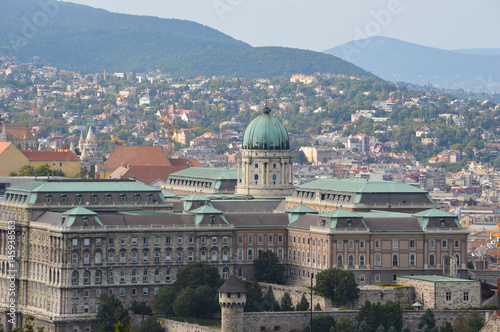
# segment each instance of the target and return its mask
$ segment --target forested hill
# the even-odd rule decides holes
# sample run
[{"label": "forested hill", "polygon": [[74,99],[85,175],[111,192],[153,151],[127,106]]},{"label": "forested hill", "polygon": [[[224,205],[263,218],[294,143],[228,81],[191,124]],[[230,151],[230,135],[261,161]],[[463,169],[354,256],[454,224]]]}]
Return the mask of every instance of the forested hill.
[{"label": "forested hill", "polygon": [[112,13],[105,10],[64,2],[25,0],[0,0],[0,55],[14,56],[17,61],[30,61],[35,57],[40,57],[47,63],[62,69],[81,70],[86,72],[109,71],[143,71],[160,69],[177,76],[219,75],[249,77],[289,76],[294,73],[312,74],[316,72],[339,74],[360,77],[376,77],[364,70],[334,56],[311,51],[277,47],[255,48],[209,27],[191,21]]}]

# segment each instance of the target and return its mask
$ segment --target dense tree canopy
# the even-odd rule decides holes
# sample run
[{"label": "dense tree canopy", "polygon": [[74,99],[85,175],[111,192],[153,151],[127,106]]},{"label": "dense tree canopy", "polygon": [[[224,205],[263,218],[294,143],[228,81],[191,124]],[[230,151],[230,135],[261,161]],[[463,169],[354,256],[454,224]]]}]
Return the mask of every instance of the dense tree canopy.
[{"label": "dense tree canopy", "polygon": [[131,323],[131,319],[127,310],[123,306],[120,300],[113,295],[102,294],[100,298],[99,297],[100,302],[99,311],[97,315],[97,325],[98,331],[103,332],[114,332],[117,324],[120,323],[124,327],[125,327],[127,330]]},{"label": "dense tree canopy", "polygon": [[257,259],[253,261],[254,267],[254,276],[257,281],[270,283],[281,284],[283,283],[283,277],[285,270],[285,266],[281,265],[275,253],[271,251],[266,251],[261,253]]},{"label": "dense tree canopy", "polygon": [[346,304],[349,301],[357,298],[359,294],[359,289],[355,281],[354,273],[336,268],[330,268],[317,274],[316,279],[316,285],[313,289],[322,296],[326,297],[332,300],[333,303],[340,305]]}]

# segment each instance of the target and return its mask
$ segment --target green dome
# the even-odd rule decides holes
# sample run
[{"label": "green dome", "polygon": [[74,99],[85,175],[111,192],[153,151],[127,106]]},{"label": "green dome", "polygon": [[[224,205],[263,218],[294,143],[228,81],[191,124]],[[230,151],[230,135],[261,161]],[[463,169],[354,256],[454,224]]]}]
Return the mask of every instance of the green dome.
[{"label": "green dome", "polygon": [[281,122],[270,114],[271,110],[266,106],[263,111],[264,114],[261,115],[252,120],[245,131],[242,147],[244,149],[269,150],[289,150],[289,140],[287,130]]}]

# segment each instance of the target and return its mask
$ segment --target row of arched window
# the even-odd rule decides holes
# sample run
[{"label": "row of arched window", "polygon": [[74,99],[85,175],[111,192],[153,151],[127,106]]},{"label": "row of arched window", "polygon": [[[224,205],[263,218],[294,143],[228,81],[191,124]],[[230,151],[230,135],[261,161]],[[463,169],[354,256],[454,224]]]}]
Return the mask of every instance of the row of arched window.
[{"label": "row of arched window", "polygon": [[[118,283],[123,283],[128,282],[135,283],[137,282],[142,283],[151,281],[156,282],[164,281],[168,282],[172,281],[173,274],[171,269],[167,269],[163,272],[159,269],[154,269],[152,272],[147,269],[139,270],[133,270],[129,273],[122,269],[118,271],[113,270],[101,271],[99,270],[95,271],[93,278],[94,284],[108,283],[109,284],[117,282]],[[87,284],[91,284],[92,280],[92,275],[90,271],[86,270],[83,273],[82,279],[80,279],[80,273],[77,271],[72,271],[71,276],[71,285]],[[227,279],[229,275],[229,270],[226,266],[222,271],[222,278]],[[175,275],[181,270],[178,268]],[[240,269],[239,273],[243,274],[243,271]]]},{"label": "row of arched window", "polygon": [[[139,258],[138,251],[135,250],[131,252],[130,258],[127,262],[127,256],[125,251],[121,251],[115,255],[115,251],[109,251],[107,255],[107,262],[110,263],[128,263],[126,262],[137,263],[140,261],[144,263],[151,261],[158,263],[162,261],[170,262],[174,260],[177,262],[183,262],[183,250],[177,250],[174,258],[171,249],[166,251],[163,259],[159,250],[153,252],[153,257],[150,259],[150,252],[146,250],[142,252],[142,256]],[[200,250],[199,259],[202,261],[219,261],[219,251],[213,248],[210,252],[204,249]],[[103,264],[103,260],[102,253],[99,251],[94,254],[94,264]],[[195,250],[187,250],[187,261],[191,262],[195,260]],[[91,264],[90,252],[83,252],[83,264]],[[71,264],[79,264],[79,254],[75,252],[71,254]],[[222,252],[222,261],[229,261],[229,250],[225,248]]]}]

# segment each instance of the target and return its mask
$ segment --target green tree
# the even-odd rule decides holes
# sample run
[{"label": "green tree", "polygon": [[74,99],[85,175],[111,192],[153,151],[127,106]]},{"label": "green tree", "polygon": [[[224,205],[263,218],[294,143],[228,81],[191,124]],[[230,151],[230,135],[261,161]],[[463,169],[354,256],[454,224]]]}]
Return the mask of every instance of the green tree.
[{"label": "green tree", "polygon": [[262,304],[263,301],[262,296],[263,298],[262,290],[260,284],[256,280],[250,281],[246,280],[242,280],[243,283],[247,291],[247,301],[244,310],[246,312],[259,312],[264,310]]},{"label": "green tree", "polygon": [[261,253],[257,259],[253,261],[254,269],[254,275],[256,280],[260,282],[283,284],[283,275],[286,268],[282,265],[281,265],[275,253],[271,251],[266,251]]},{"label": "green tree", "polygon": [[421,317],[418,325],[418,329],[422,329],[426,324],[427,328],[432,329],[435,327],[436,321],[434,314],[430,309],[427,309],[423,315]]},{"label": "green tree", "polygon": [[32,316],[28,316],[27,315],[25,324],[21,327],[23,328],[17,328],[12,331],[15,332],[44,332],[44,328],[42,327],[36,328],[36,331],[35,328],[33,326],[34,317]]},{"label": "green tree", "polygon": [[330,330],[330,331],[335,332],[354,332],[354,325],[351,319],[344,315],[340,316],[342,317],[339,317],[335,325],[335,328]]},{"label": "green tree", "polygon": [[439,332],[454,332],[454,331],[453,327],[451,323],[447,321],[445,321],[443,325],[440,327]]},{"label": "green tree", "polygon": [[406,323],[401,330],[401,332],[411,332],[411,329],[410,328]]},{"label": "green tree", "polygon": [[119,322],[127,331],[130,326],[131,319],[127,310],[123,306],[119,299],[118,299],[113,295],[102,294],[100,298],[99,297],[100,302],[99,311],[97,317],[97,327],[98,331],[103,332],[115,332],[115,327]]},{"label": "green tree", "polygon": [[314,306],[313,310],[316,311],[322,311],[321,305],[318,303]]},{"label": "green tree", "polygon": [[309,310],[310,305],[304,294],[303,294],[301,299],[297,305],[296,306],[295,310],[298,311],[305,311]]},{"label": "green tree", "polygon": [[220,277],[217,267],[209,265],[205,263],[200,262],[196,262],[190,264],[181,270],[178,275],[174,285],[178,291],[190,286],[193,290],[201,286],[205,285],[209,286],[212,290],[217,291],[220,286],[222,285],[223,281]]},{"label": "green tree", "polygon": [[476,311],[472,311],[469,315],[465,316],[466,315],[458,315],[455,319],[453,323],[453,328],[454,332],[477,332],[483,327],[484,323],[483,319]]},{"label": "green tree", "polygon": [[280,307],[282,311],[293,311],[294,307],[293,306],[292,297],[291,299],[290,293],[287,292],[286,291],[281,299],[281,303]]},{"label": "green tree", "polygon": [[263,297],[263,304],[265,308],[265,311],[280,311],[280,307],[279,304],[275,298],[273,291],[271,286],[269,286],[266,291],[266,292]]},{"label": "green tree", "polygon": [[376,332],[386,332],[386,330],[383,325],[382,323],[376,330]]},{"label": "green tree", "polygon": [[193,288],[188,286],[180,291],[177,296],[172,305],[174,311],[176,316],[183,317],[191,317],[192,313],[196,311],[197,307]]},{"label": "green tree", "polygon": [[177,295],[177,290],[172,286],[168,285],[161,288],[159,294],[155,295],[153,301],[152,306],[155,312],[162,315],[166,318],[174,313],[172,305],[175,300]]},{"label": "green tree", "polygon": [[[312,323],[312,331],[317,332],[328,332],[333,328],[335,327],[335,319],[331,316],[318,316],[313,318]],[[302,331],[306,332],[311,331],[311,328],[309,323],[308,326]]]},{"label": "green tree", "polygon": [[143,315],[152,316],[153,314],[153,312],[150,306],[145,302],[139,302],[133,301],[130,307],[134,314],[139,315]]},{"label": "green tree", "polygon": [[148,316],[150,317],[145,318],[140,324],[137,330],[137,332],[165,332],[165,330],[160,323],[159,323],[157,318],[153,316]]},{"label": "green tree", "polygon": [[35,174],[35,169],[30,165],[24,165],[19,169],[18,176],[34,176]]},{"label": "green tree", "polygon": [[318,273],[314,290],[322,296],[326,297],[332,300],[333,303],[340,305],[346,304],[350,299],[351,301],[359,296],[359,289],[355,281],[354,275],[352,272],[343,270],[336,268],[330,268],[319,273]]}]

